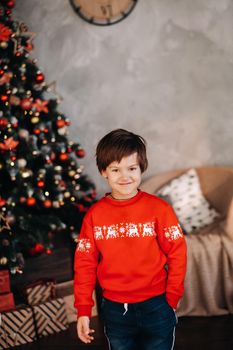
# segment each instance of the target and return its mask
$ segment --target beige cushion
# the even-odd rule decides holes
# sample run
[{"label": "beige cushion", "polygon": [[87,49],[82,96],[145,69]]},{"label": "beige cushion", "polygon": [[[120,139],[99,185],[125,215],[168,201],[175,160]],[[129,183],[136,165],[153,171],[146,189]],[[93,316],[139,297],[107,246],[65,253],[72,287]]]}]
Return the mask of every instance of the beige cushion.
[{"label": "beige cushion", "polygon": [[178,177],[177,177],[161,188],[156,194],[162,196],[169,196],[170,201],[182,226],[187,233],[198,231],[204,227],[214,222],[220,215],[215,209],[211,207],[209,203],[204,196],[202,192],[200,184],[198,175],[195,169],[191,169]]},{"label": "beige cushion", "polygon": [[228,209],[226,222],[225,226],[225,230],[228,236],[232,238],[233,241],[233,197],[232,199]]}]

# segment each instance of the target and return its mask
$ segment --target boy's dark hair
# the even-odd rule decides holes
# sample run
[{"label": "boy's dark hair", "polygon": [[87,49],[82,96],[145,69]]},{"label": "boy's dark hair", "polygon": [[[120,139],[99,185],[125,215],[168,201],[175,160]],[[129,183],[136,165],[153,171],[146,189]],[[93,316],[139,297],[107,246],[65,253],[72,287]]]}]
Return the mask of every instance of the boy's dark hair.
[{"label": "boy's dark hair", "polygon": [[105,135],[99,142],[96,149],[96,162],[100,173],[105,170],[108,166],[110,164],[114,161],[120,162],[122,158],[123,158],[137,152],[138,158],[138,162],[142,173],[147,169],[148,163],[146,152],[146,142],[143,137],[123,129],[116,129]]}]

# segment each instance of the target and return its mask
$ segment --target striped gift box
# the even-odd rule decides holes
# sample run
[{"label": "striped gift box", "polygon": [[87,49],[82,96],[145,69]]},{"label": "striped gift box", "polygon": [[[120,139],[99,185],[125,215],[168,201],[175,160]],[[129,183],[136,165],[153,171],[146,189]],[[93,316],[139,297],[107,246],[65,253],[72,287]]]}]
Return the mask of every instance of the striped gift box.
[{"label": "striped gift box", "polygon": [[11,292],[10,291],[10,282],[9,271],[7,270],[0,270],[0,294],[7,293]]},{"label": "striped gift box", "polygon": [[53,300],[52,300],[42,304],[33,306],[33,310],[37,332],[38,337],[46,336],[52,334],[68,329],[68,321],[63,298],[58,298]]},{"label": "striped gift box", "polygon": [[35,324],[34,323],[32,309],[29,307],[22,307],[13,311],[7,312],[0,314],[0,349],[4,349],[9,348],[30,342],[33,342],[36,338]]},{"label": "striped gift box", "polygon": [[[61,283],[57,283],[55,286],[56,295],[59,299],[61,297],[64,299],[68,321],[70,323],[77,322],[77,311],[75,307],[74,306],[74,296],[73,291],[74,287],[73,286],[74,282],[75,281],[72,280]],[[96,296],[96,291],[94,291],[92,297],[95,303],[92,309],[92,316],[94,316],[98,315],[97,303]]]},{"label": "striped gift box", "polygon": [[24,292],[26,296],[27,303],[32,306],[36,305],[40,303],[46,302],[55,297],[55,282],[56,281],[47,279],[49,280],[44,279],[46,280],[42,280],[36,281],[28,285],[24,288]]}]

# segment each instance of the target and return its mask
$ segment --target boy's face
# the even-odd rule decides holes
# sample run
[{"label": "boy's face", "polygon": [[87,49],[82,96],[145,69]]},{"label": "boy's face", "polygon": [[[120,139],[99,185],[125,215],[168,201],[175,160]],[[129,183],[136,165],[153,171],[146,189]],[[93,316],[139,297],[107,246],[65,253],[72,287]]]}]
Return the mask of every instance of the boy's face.
[{"label": "boy's face", "polygon": [[137,153],[133,153],[132,155],[122,158],[120,162],[114,161],[110,164],[108,166],[101,174],[106,178],[112,190],[112,196],[117,199],[128,199],[132,197],[137,194],[137,190],[141,182],[141,172],[137,157]]}]

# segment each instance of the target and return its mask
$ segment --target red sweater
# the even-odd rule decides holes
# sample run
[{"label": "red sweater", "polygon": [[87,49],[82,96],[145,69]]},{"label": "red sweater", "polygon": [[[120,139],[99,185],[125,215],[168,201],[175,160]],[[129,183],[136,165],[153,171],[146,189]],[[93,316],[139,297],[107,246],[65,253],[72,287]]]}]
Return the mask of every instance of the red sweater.
[{"label": "red sweater", "polygon": [[117,201],[105,196],[91,207],[84,218],[78,244],[76,249],[74,266],[75,272],[74,284],[75,306],[78,311],[78,316],[90,316],[93,304],[92,295],[97,279],[103,290],[103,296],[110,300],[123,303],[131,303],[143,301],[160,294],[165,293],[168,302],[174,309],[183,294],[186,265],[186,243],[174,212],[171,206],[163,200],[155,196],[139,191],[137,195],[131,199],[122,201]]}]

